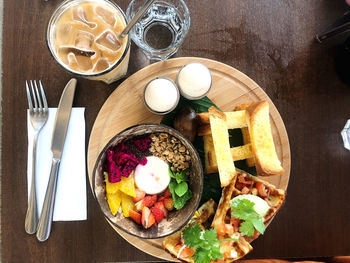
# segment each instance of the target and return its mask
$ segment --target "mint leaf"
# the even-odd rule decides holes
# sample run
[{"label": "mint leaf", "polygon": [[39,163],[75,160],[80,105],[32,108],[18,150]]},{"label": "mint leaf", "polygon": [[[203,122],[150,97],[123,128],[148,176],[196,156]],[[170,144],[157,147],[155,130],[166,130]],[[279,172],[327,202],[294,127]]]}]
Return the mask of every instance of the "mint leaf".
[{"label": "mint leaf", "polygon": [[173,195],[175,195],[175,188],[177,184],[175,180],[171,180],[168,186],[170,191],[172,194]]},{"label": "mint leaf", "polygon": [[231,206],[232,216],[241,220],[245,221],[240,224],[240,228],[239,231],[244,234],[248,236],[253,236],[254,234],[254,228],[262,234],[264,233],[266,227],[264,225],[262,217],[255,211],[254,207],[254,203],[246,199],[239,199],[237,200],[231,201]]},{"label": "mint leaf", "polygon": [[184,170],[180,172],[174,174],[174,177],[179,185],[181,182],[188,181],[188,175],[187,177],[188,170]]},{"label": "mint leaf", "polygon": [[171,169],[170,164],[168,167],[168,172],[171,178],[175,178],[175,176]]},{"label": "mint leaf", "polygon": [[169,165],[168,171],[171,178],[170,182],[168,186],[173,198],[174,204],[175,209],[179,210],[180,209],[185,205],[188,200],[192,198],[192,193],[188,186],[187,182],[188,178],[188,170],[185,170],[177,173],[173,173]]},{"label": "mint leaf", "polygon": [[185,182],[181,182],[180,184],[176,185],[175,189],[175,193],[180,197],[182,197],[188,190],[188,184]]},{"label": "mint leaf", "polygon": [[177,173],[175,176],[175,178],[178,184],[180,184],[180,183],[188,180],[188,176],[184,173],[183,172],[181,173]]},{"label": "mint leaf", "polygon": [[191,190],[187,189],[189,190],[182,196],[181,197],[176,194],[172,196],[173,198],[174,203],[174,207],[178,210],[182,208],[185,205],[188,200],[192,198],[192,194]]},{"label": "mint leaf", "polygon": [[170,176],[170,177],[176,179],[177,183],[180,183],[184,181],[188,181],[188,175],[187,177],[188,169],[181,171],[182,172],[173,173],[169,165],[168,171]]}]

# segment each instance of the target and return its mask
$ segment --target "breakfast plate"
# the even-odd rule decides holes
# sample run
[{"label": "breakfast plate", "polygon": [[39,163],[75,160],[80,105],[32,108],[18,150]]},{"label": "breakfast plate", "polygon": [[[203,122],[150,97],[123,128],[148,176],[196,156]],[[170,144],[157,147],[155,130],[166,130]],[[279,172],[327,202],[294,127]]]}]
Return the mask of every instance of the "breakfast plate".
[{"label": "breakfast plate", "polygon": [[[177,58],[159,62],[145,67],[128,78],[111,94],[102,107],[96,119],[91,132],[88,148],[88,170],[90,187],[93,188],[92,173],[98,156],[106,144],[118,133],[131,126],[143,123],[159,123],[163,117],[151,113],[145,107],[142,100],[142,95],[143,89],[148,82],[153,79],[160,76],[164,76],[174,80],[178,71],[182,66],[191,62],[198,62],[207,66],[211,71],[213,79],[213,85],[208,96],[222,111],[230,111],[234,110],[235,106],[245,103],[264,100],[268,101],[270,108],[270,116],[272,133],[275,144],[277,154],[285,171],[283,175],[279,175],[264,177],[266,181],[281,189],[286,190],[288,185],[291,163],[290,148],[287,133],[282,119],[275,106],[261,87],[243,73],[225,64],[212,60],[202,58],[188,57]],[[174,261],[174,258],[163,249],[162,244],[163,239],[147,240],[132,236],[122,231],[114,226],[109,222],[115,231],[130,243],[139,249],[153,256],[166,260],[170,260]]]}]

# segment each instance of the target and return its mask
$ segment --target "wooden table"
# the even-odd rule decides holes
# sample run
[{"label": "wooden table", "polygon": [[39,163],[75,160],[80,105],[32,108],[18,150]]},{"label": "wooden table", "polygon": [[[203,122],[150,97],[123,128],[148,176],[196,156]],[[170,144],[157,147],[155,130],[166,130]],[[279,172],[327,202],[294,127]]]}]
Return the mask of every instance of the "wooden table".
[{"label": "wooden table", "polygon": [[[350,89],[339,80],[334,71],[334,49],[344,38],[338,38],[322,44],[315,43],[314,36],[330,24],[346,10],[345,1],[325,0],[266,0],[262,1],[244,0],[188,0],[192,25],[188,36],[176,56],[194,56],[210,58],[226,63],[247,74],[261,86],[275,103],[284,120],[290,138],[292,157],[292,170],[286,203],[265,235],[254,242],[254,250],[247,258],[287,258],[324,257],[350,254],[350,211],[348,189],[350,182],[350,153],[343,148],[340,132],[349,116]],[[45,30],[48,19],[59,0],[42,1],[4,0],[4,6],[2,130],[1,225],[1,250],[2,262],[55,262],[150,261],[155,259],[134,248],[114,232],[103,217],[88,186],[88,220],[81,222],[54,222],[50,239],[44,243],[39,243],[34,236],[27,235],[23,229],[27,203],[26,161],[27,157],[26,114],[27,102],[24,83],[26,79],[41,79],[45,84],[49,106],[57,106],[64,85],[71,77],[54,62],[50,55],[45,42]],[[80,79],[73,105],[86,107],[87,140],[100,107],[120,82],[109,85],[103,83]],[[133,45],[128,75],[132,74],[149,63],[138,49]],[[129,1],[123,0],[119,4],[125,10]]]}]

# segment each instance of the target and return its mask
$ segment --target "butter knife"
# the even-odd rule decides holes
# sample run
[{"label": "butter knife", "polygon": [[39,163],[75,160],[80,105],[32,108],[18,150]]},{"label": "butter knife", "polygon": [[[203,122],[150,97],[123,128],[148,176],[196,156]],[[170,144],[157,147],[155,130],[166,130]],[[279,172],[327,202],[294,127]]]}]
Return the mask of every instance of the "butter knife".
[{"label": "butter knife", "polygon": [[77,80],[72,78],[67,84],[61,96],[56,115],[54,128],[53,133],[52,141],[51,150],[53,154],[51,171],[41,214],[39,221],[38,228],[36,236],[39,241],[44,241],[48,239],[50,234],[52,222],[54,207],[58,174],[60,163],[65,141],[66,135],[67,130],[69,122],[72,105],[74,97]]}]

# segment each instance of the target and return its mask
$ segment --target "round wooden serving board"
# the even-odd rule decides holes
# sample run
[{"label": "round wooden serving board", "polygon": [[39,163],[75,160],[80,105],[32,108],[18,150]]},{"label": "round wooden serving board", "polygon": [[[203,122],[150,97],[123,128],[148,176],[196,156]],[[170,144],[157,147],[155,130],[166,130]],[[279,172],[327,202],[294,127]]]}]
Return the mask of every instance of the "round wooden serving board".
[{"label": "round wooden serving board", "polygon": [[[287,133],[283,122],[280,115],[272,102],[263,90],[252,80],[241,72],[225,64],[215,61],[207,59],[190,57],[177,58],[159,62],[148,66],[137,72],[125,80],[110,96],[106,101],[100,111],[95,121],[90,137],[88,149],[88,169],[90,186],[92,187],[92,172],[97,158],[100,152],[111,138],[126,128],[130,126],[142,123],[159,123],[163,117],[150,113],[143,104],[142,97],[143,89],[147,83],[155,77],[166,76],[174,80],[179,69],[184,65],[190,62],[200,62],[207,66],[211,71],[213,79],[213,85],[208,97],[219,107],[224,111],[233,111],[234,106],[254,101],[267,100],[270,105],[270,115],[272,131],[278,155],[286,172],[281,176],[264,177],[263,179],[286,191],[289,179],[291,160],[289,143]],[[111,225],[120,235],[137,248],[153,256],[166,260],[170,260],[174,261],[174,258],[164,251],[162,244],[163,239],[148,240],[135,237],[128,234]]]}]

